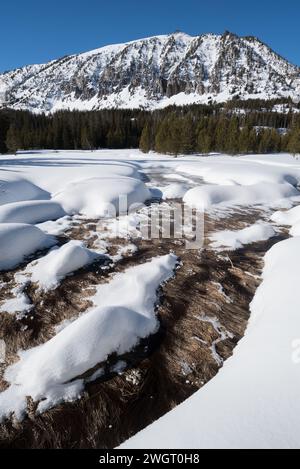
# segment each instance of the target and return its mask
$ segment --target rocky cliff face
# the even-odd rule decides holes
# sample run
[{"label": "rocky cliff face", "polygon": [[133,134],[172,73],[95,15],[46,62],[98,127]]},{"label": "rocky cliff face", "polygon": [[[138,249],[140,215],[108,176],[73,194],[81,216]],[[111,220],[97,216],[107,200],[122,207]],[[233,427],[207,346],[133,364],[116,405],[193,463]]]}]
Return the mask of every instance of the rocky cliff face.
[{"label": "rocky cliff face", "polygon": [[87,53],[65,57],[45,64],[28,66],[0,75],[0,105],[4,105],[17,109],[26,109],[38,112],[52,112],[59,109],[72,109],[87,110],[107,108],[147,108],[152,109],[172,104],[206,103],[212,101],[223,102],[238,96],[242,99],[253,98],[269,99],[280,97],[290,97],[297,103],[300,99],[300,68],[293,65],[275,53],[267,46],[254,37],[240,37],[227,32],[222,35],[210,34],[194,37],[178,32],[170,35],[152,37],[123,44],[107,46]]}]

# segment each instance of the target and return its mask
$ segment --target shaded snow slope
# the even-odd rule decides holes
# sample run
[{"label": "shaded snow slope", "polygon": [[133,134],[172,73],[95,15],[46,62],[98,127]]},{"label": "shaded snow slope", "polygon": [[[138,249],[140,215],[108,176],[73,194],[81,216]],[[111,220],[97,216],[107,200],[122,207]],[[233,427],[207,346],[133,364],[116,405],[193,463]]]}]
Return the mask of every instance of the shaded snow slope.
[{"label": "shaded snow slope", "polygon": [[[1,171],[0,186],[0,206],[5,204],[10,203],[27,200],[46,200],[50,198],[50,194],[46,191],[37,186],[28,180],[19,178],[17,179],[18,176],[17,173],[15,179],[11,179],[11,175]],[[10,161],[12,165],[14,165],[14,161],[11,159]],[[0,159],[0,171],[2,165]]]},{"label": "shaded snow slope", "polygon": [[39,250],[47,248],[54,245],[56,242],[55,238],[42,232],[39,228],[28,224],[10,223],[0,223],[0,270],[5,270],[13,268],[25,260],[25,258]]},{"label": "shaded snow slope", "polygon": [[299,418],[300,409],[299,390],[300,384],[299,361],[300,299],[299,281],[300,236],[276,244],[265,256],[265,265],[262,285],[258,288],[251,306],[251,316],[246,334],[236,347],[232,358],[228,359],[224,366],[212,380],[182,404],[122,445],[123,448],[299,448],[300,423]]},{"label": "shaded snow slope", "polygon": [[50,201],[42,201],[24,201],[7,204],[0,206],[0,223],[20,223],[35,224],[45,222],[43,221],[55,220],[64,216],[65,213],[61,206],[58,202]]}]

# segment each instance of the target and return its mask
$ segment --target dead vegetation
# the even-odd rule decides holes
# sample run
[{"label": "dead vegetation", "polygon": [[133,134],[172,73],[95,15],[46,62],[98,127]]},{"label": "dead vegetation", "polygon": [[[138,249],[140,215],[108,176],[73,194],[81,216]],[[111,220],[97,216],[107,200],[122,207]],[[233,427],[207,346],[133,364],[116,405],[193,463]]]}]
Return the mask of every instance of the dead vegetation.
[{"label": "dead vegetation", "polygon": [[[249,315],[249,304],[258,285],[263,255],[277,239],[254,244],[246,248],[230,253],[217,253],[209,249],[207,244],[201,252],[186,250],[184,241],[161,240],[135,241],[139,248],[137,252],[120,260],[115,266],[95,264],[90,269],[83,269],[65,280],[56,290],[41,295],[33,284],[26,291],[34,304],[34,311],[20,320],[5,313],[0,314],[0,336],[5,337],[8,345],[7,364],[16,360],[18,349],[32,347],[49,339],[54,333],[56,325],[65,319],[76,317],[90,306],[89,298],[93,293],[93,286],[106,281],[111,272],[120,272],[133,265],[144,262],[153,257],[173,251],[180,257],[182,264],[175,277],[161,288],[158,313],[161,327],[157,334],[141,342],[137,348],[121,357],[111,356],[105,364],[98,364],[106,369],[104,375],[96,381],[87,384],[84,396],[75,403],[60,405],[37,417],[34,412],[36,404],[28,400],[30,410],[29,417],[20,423],[9,421],[0,426],[0,448],[113,448],[177,405],[200,388],[216,374],[223,361],[227,359],[244,333]],[[216,221],[207,219],[206,228],[207,232],[218,229],[237,229],[243,226],[245,213]],[[91,247],[95,239],[91,234],[94,228],[92,224],[81,223],[68,235],[74,239],[88,239]],[[126,362],[127,369],[120,374],[113,372],[114,365],[120,360]],[[114,254],[125,240],[111,240],[110,254]],[[257,220],[257,212],[247,214],[247,223]],[[11,274],[3,274],[0,282],[11,280]],[[3,390],[6,385],[2,378],[0,385]]]}]

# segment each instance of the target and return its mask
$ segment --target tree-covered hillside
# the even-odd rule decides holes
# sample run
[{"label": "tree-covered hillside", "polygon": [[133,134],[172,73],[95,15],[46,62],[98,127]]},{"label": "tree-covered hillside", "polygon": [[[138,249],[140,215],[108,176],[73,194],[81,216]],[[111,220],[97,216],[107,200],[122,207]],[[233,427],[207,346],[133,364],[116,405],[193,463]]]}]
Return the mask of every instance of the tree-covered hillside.
[{"label": "tree-covered hillside", "polygon": [[20,149],[86,149],[109,148],[139,148],[145,152],[152,150],[163,153],[180,154],[219,152],[232,154],[243,153],[268,153],[286,151],[300,153],[300,115],[294,105],[288,100],[264,101],[252,100],[250,101],[234,101],[224,104],[196,105],[181,107],[170,107],[156,111],[132,110],[107,110],[83,112],[77,111],[60,111],[49,115],[4,109],[0,110],[0,152],[14,152]]}]

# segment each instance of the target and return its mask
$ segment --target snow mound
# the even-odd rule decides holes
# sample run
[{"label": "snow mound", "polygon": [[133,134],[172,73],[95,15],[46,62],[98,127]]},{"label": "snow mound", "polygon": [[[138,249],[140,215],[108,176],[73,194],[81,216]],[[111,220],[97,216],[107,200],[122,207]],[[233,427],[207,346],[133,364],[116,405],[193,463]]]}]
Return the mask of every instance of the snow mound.
[{"label": "snow mound", "polygon": [[219,248],[223,247],[229,250],[235,250],[243,247],[243,245],[249,244],[255,242],[267,240],[276,235],[276,230],[270,225],[257,223],[253,225],[245,228],[241,230],[234,231],[226,230],[214,233],[209,237],[213,241],[211,245],[215,248]]},{"label": "snow mound", "polygon": [[99,286],[97,293],[93,299],[95,307],[69,324],[50,340],[42,345],[19,353],[20,360],[6,369],[5,378],[11,384],[9,388],[0,394],[0,419],[8,417],[14,412],[17,419],[21,419],[26,412],[27,403],[26,396],[31,396],[34,401],[40,401],[37,412],[42,412],[62,401],[70,401],[79,397],[84,387],[84,379],[76,379],[84,373],[103,361],[113,352],[121,354],[131,350],[141,339],[155,332],[159,325],[155,312],[158,287],[172,276],[178,260],[175,255],[170,254],[165,256],[157,257],[146,263],[129,269],[122,274],[118,274],[107,284]]},{"label": "snow mound", "polygon": [[281,204],[283,200],[292,197],[296,197],[300,195],[299,191],[294,187],[287,183],[283,184],[263,183],[244,186],[237,185],[229,186],[217,186],[213,185],[209,186],[199,186],[189,190],[183,198],[184,202],[193,207],[202,210],[217,207],[251,205],[267,204],[272,205]]},{"label": "snow mound", "polygon": [[290,235],[294,237],[295,236],[300,236],[300,220],[292,226],[290,230]]},{"label": "snow mound", "polygon": [[26,201],[11,203],[1,206],[0,207],[0,223],[19,223],[34,224],[39,223],[50,220],[55,220],[64,216],[66,214],[58,202],[47,200],[45,201]]},{"label": "snow mound", "polygon": [[0,206],[9,203],[17,202],[27,200],[47,200],[50,198],[50,194],[34,184],[24,179],[18,180],[0,180]]},{"label": "snow mound", "polygon": [[162,188],[161,187],[162,197],[164,200],[169,199],[174,199],[179,198],[177,199],[183,198],[188,189],[188,185],[181,183],[174,183]]},{"label": "snow mound", "polygon": [[258,157],[247,155],[248,156],[233,157],[221,155],[207,158],[201,158],[199,162],[183,163],[176,167],[176,171],[195,176],[201,177],[208,183],[222,185],[252,185],[262,183],[282,184],[287,183],[296,186],[300,180],[299,168],[295,167],[295,165],[277,164],[276,157],[270,159],[270,157],[261,155]]},{"label": "snow mound", "polygon": [[279,211],[274,213],[271,218],[272,220],[273,221],[281,225],[287,226],[291,226],[290,233],[291,236],[300,236],[300,205],[296,206],[291,209],[284,212],[283,211]]},{"label": "snow mound", "polygon": [[141,180],[128,177],[117,177],[96,177],[71,183],[61,192],[55,195],[54,199],[59,202],[68,214],[74,214],[79,213],[89,218],[96,218],[104,216],[108,214],[112,215],[118,213],[119,209],[119,196],[125,199],[125,211],[134,204],[141,204],[151,197],[148,189]]},{"label": "snow mound", "polygon": [[9,314],[13,314],[20,313],[18,314],[29,312],[33,307],[33,306],[28,297],[26,294],[19,292],[21,293],[16,293],[16,296],[12,298],[5,300],[1,306],[0,307],[0,312],[4,312]]},{"label": "snow mound", "polygon": [[13,268],[25,260],[26,257],[41,249],[47,248],[54,245],[56,241],[54,237],[44,233],[38,228],[34,226],[26,224],[18,224],[10,223],[8,224],[0,224],[0,270],[5,270]]},{"label": "snow mound", "polygon": [[55,247],[45,256],[32,263],[27,267],[26,272],[31,274],[31,281],[38,284],[39,288],[45,291],[56,288],[58,285],[66,276],[79,269],[94,262],[99,256],[94,252],[86,248],[83,242],[72,240],[59,248]]},{"label": "snow mound", "polygon": [[58,236],[64,233],[72,227],[73,222],[72,217],[68,216],[64,216],[64,217],[58,219],[54,221],[46,221],[37,225],[41,230],[48,234]]},{"label": "snow mound", "polygon": [[300,378],[299,367],[300,293],[299,284],[300,238],[296,237],[278,243],[266,254],[263,281],[256,291],[251,307],[251,315],[246,333],[235,349],[233,355],[214,378],[190,398],[150,426],[121,446],[125,448],[270,448],[298,448],[300,429],[300,402],[299,398]]},{"label": "snow mound", "polygon": [[292,209],[285,211],[286,212],[280,211],[276,212],[272,215],[271,220],[277,223],[282,225],[291,226],[300,221],[300,205],[298,206],[292,208]]}]

